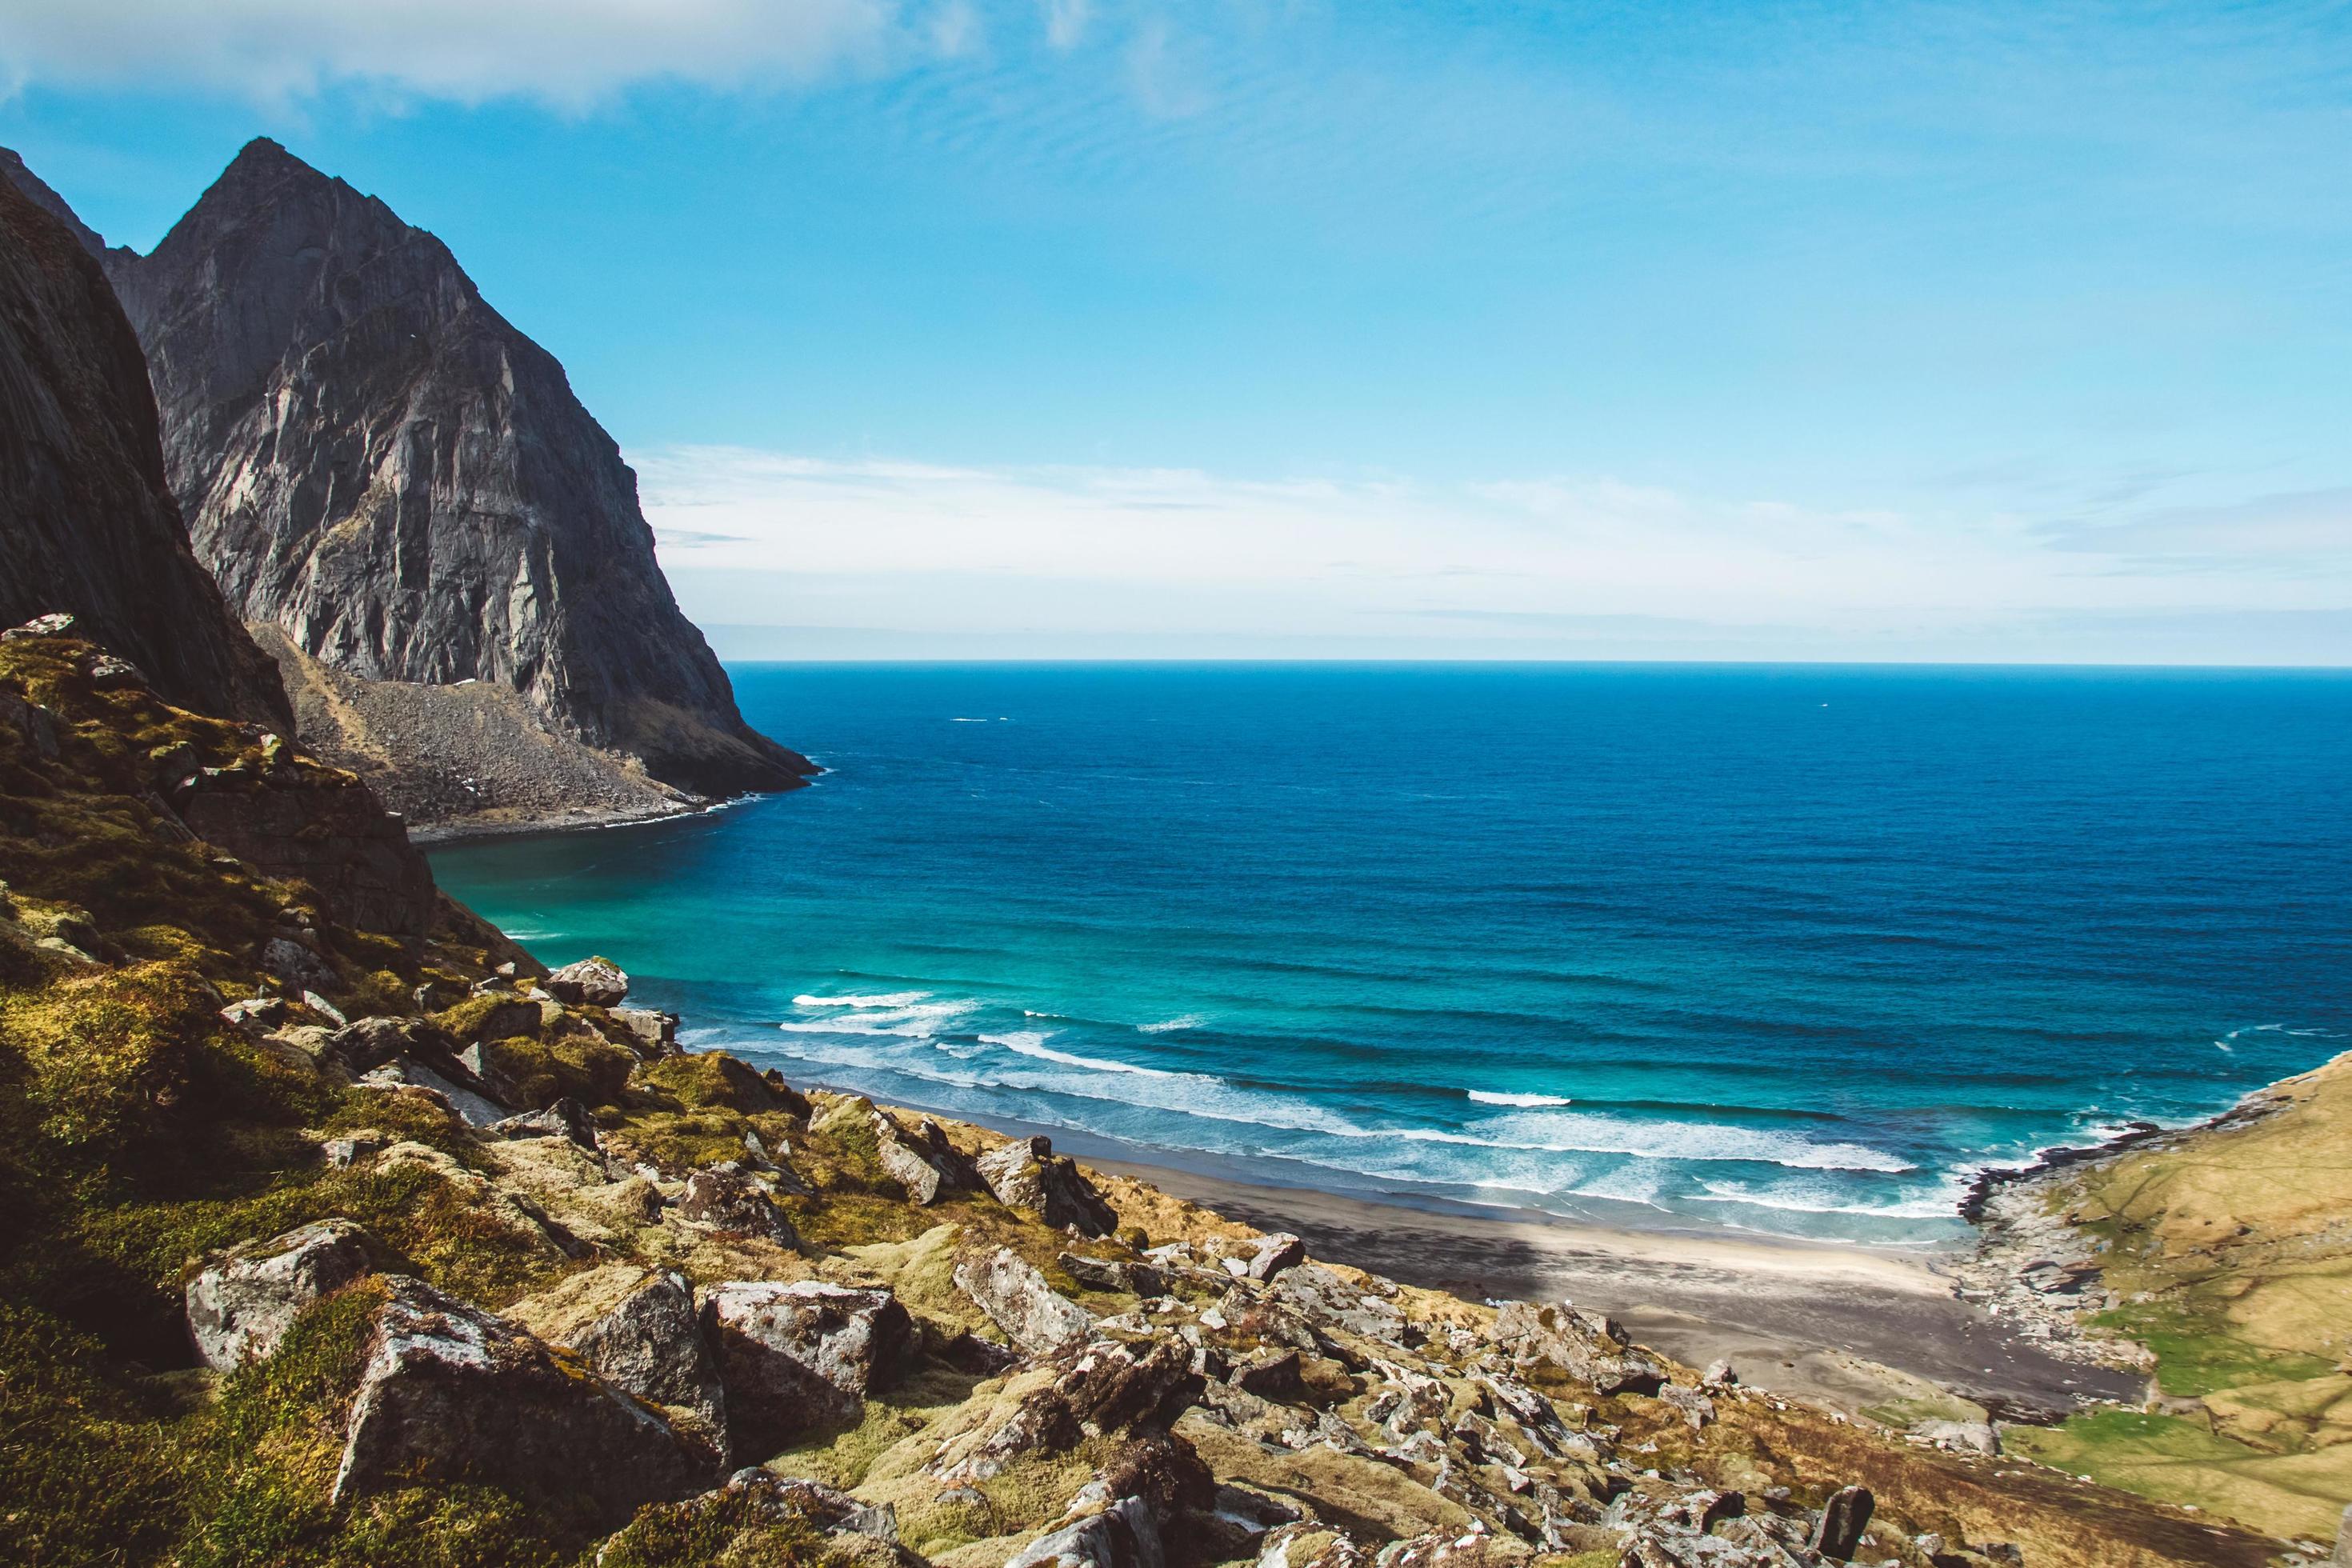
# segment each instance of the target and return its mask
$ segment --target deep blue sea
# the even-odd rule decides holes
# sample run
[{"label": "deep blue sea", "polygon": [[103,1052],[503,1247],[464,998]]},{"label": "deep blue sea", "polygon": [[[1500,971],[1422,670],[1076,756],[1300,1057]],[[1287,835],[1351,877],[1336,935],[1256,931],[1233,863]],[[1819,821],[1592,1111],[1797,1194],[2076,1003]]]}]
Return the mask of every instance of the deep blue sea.
[{"label": "deep blue sea", "polygon": [[452,847],[434,857],[444,885],[554,963],[604,952],[635,976],[639,999],[683,1013],[690,1043],[730,1048],[795,1079],[990,1121],[1055,1129],[1068,1146],[1297,1184],[1655,1226],[1712,1226],[1923,1246],[1955,1236],[1954,1196],[1970,1171],[2138,1119],[2188,1121],[2352,1045],[2352,679],[2325,674],[1733,667],[737,666],[746,716],[831,770],[812,788],[685,822]]}]

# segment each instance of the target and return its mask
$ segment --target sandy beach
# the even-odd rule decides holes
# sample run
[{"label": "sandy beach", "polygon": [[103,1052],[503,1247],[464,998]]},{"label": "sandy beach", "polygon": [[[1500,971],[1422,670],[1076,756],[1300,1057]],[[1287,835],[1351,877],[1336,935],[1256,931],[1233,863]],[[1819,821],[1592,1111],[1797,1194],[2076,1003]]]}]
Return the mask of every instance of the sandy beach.
[{"label": "sandy beach", "polygon": [[1746,1383],[1852,1412],[1919,1407],[1946,1389],[2005,1417],[2049,1419],[2082,1397],[2138,1398],[2140,1379],[2052,1357],[1979,1309],[1959,1300],[1926,1256],[1797,1241],[1653,1233],[1407,1207],[1309,1190],[1265,1188],[1214,1175],[1089,1156],[1087,1163],[1141,1180],[1250,1225],[1298,1233],[1317,1254],[1411,1283],[1477,1298],[1570,1299],[1617,1319],[1633,1337],[1694,1365],[1728,1358]]}]

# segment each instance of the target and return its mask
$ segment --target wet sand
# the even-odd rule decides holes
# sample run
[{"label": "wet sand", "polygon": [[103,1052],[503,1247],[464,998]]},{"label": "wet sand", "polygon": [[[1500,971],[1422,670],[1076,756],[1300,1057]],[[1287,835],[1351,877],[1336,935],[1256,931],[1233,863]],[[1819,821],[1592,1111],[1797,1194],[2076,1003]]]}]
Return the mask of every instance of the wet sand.
[{"label": "wet sand", "polygon": [[1951,1391],[2007,1419],[2052,1420],[2084,1397],[2139,1399],[2141,1379],[2053,1357],[1953,1292],[1923,1257],[1856,1247],[1618,1230],[1538,1219],[1496,1218],[1473,1211],[1436,1212],[1307,1190],[1262,1187],[1220,1176],[1083,1155],[1087,1163],[1133,1177],[1263,1229],[1294,1231],[1318,1255],[1417,1285],[1477,1299],[1570,1300],[1618,1320],[1633,1338],[1693,1365],[1727,1358],[1750,1384],[1854,1413]]}]

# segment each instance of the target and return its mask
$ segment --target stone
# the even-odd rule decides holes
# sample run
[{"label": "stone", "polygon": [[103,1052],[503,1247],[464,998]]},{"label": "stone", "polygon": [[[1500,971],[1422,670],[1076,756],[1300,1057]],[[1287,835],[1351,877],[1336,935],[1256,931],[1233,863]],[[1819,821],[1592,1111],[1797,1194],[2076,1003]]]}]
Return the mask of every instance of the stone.
[{"label": "stone", "polygon": [[52,612],[37,616],[0,634],[0,640],[13,641],[43,637],[58,637],[75,634],[78,624],[76,616],[61,612]]},{"label": "stone", "polygon": [[505,1139],[562,1137],[593,1153],[600,1147],[594,1121],[575,1099],[562,1096],[545,1109],[503,1119],[491,1124],[490,1130]]},{"label": "stone", "polygon": [[551,1290],[512,1305],[507,1315],[548,1341],[576,1352],[598,1374],[634,1397],[668,1410],[675,1423],[709,1437],[717,1458],[724,1458],[727,1426],[725,1397],[717,1357],[709,1347],[694,1292],[681,1276],[617,1262],[569,1278]]},{"label": "stone", "polygon": [[1823,1506],[1809,1543],[1811,1549],[1828,1558],[1840,1562],[1850,1560],[1858,1548],[1874,1508],[1874,1498],[1867,1489],[1850,1485],[1832,1495]]},{"label": "stone", "polygon": [[1033,1355],[1051,1354],[1083,1341],[1092,1330],[1094,1320],[1086,1309],[1054,1291],[1040,1272],[1007,1247],[988,1254],[973,1254],[959,1259],[953,1270],[954,1281],[1019,1349]]},{"label": "stone", "polygon": [[1260,1238],[1245,1266],[1244,1274],[1247,1279],[1263,1281],[1272,1279],[1284,1271],[1306,1261],[1307,1255],[1304,1243],[1297,1236],[1286,1233],[1276,1233]]},{"label": "stone", "polygon": [[1370,1568],[1373,1559],[1348,1534],[1318,1521],[1304,1521],[1278,1526],[1262,1540],[1255,1568]]},{"label": "stone", "polygon": [[2352,1568],[2352,1503],[2347,1503],[2340,1519],[2331,1560],[2336,1568]]},{"label": "stone", "polygon": [[708,1291],[702,1310],[705,1334],[716,1352],[726,1396],[730,1436],[738,1458],[764,1459],[793,1437],[814,1427],[858,1420],[869,1388],[888,1385],[912,1361],[918,1342],[912,1320],[889,1290],[851,1289],[819,1280],[786,1282],[742,1281],[716,1285]]},{"label": "stone", "polygon": [[1328,1268],[1310,1262],[1286,1270],[1274,1283],[1269,1298],[1276,1303],[1296,1312],[1312,1324],[1391,1343],[1404,1345],[1412,1338],[1412,1331],[1400,1310],[1379,1295],[1358,1287]]},{"label": "stone", "polygon": [[1733,1363],[1727,1359],[1717,1359],[1708,1363],[1702,1376],[1702,1383],[1710,1387],[1729,1387],[1738,1385],[1739,1379]]},{"label": "stone", "polygon": [[512,1110],[411,1057],[398,1057],[365,1073],[357,1081],[354,1087],[377,1089],[408,1088],[424,1089],[437,1096],[470,1126],[488,1128],[513,1115]]},{"label": "stone", "polygon": [[1522,1370],[1546,1363],[1586,1383],[1601,1394],[1636,1393],[1655,1395],[1666,1382],[1666,1367],[1644,1352],[1626,1345],[1622,1331],[1596,1314],[1583,1312],[1566,1302],[1542,1307],[1510,1301],[1498,1311],[1492,1330],[1495,1342],[1511,1354],[1515,1366]]},{"label": "stone", "polygon": [[1118,1225],[1116,1213],[1068,1158],[1053,1154],[1050,1140],[1042,1136],[1015,1139],[979,1158],[975,1169],[992,1194],[1004,1205],[1035,1214],[1052,1227],[1076,1226],[1082,1236],[1099,1237],[1113,1234]]},{"label": "stone", "polygon": [[219,1011],[224,1021],[239,1029],[273,1029],[286,1022],[289,1015],[288,1003],[281,997],[269,996],[245,999],[230,1004]]},{"label": "stone", "polygon": [[667,1420],[581,1364],[562,1360],[541,1340],[508,1320],[478,1310],[411,1278],[384,1279],[386,1291],[346,1426],[345,1444],[331,1494],[338,1505],[373,1491],[425,1484],[470,1483],[496,1486],[525,1500],[562,1500],[614,1529],[646,1503],[680,1499],[708,1486],[714,1472]]},{"label": "stone", "polygon": [[1908,1434],[1941,1448],[1994,1456],[2000,1452],[1998,1432],[1990,1423],[1945,1420],[1923,1420],[1908,1427]]},{"label": "stone", "polygon": [[1698,1390],[1667,1383],[1658,1388],[1656,1396],[1664,1404],[1679,1412],[1695,1432],[1716,1418],[1716,1409],[1712,1399]]},{"label": "stone", "polygon": [[608,1036],[650,1061],[678,1054],[677,1032],[678,1016],[643,1008],[617,1007],[610,1009]]},{"label": "stone", "polygon": [[1096,1258],[1069,1251],[1060,1253],[1058,1262],[1070,1276],[1081,1285],[1090,1289],[1135,1295],[1141,1298],[1155,1298],[1167,1293],[1167,1279],[1151,1265],[1122,1259]]},{"label": "stone", "polygon": [[787,1248],[798,1248],[800,1242],[796,1232],[764,1188],[741,1174],[709,1167],[691,1173],[677,1205],[680,1217],[726,1234],[756,1237]]},{"label": "stone", "polygon": [[537,1038],[543,1030],[543,1013],[539,1004],[526,997],[499,1000],[481,1009],[457,1037],[463,1043],[471,1044],[519,1037]]},{"label": "stone", "polygon": [[1298,1403],[1305,1395],[1300,1352],[1294,1348],[1277,1352],[1268,1352],[1233,1369],[1228,1380],[1235,1386],[1261,1398],[1286,1404]]},{"label": "stone", "polygon": [[1039,1538],[1010,1557],[1005,1568],[1165,1568],[1166,1555],[1158,1523],[1143,1499],[1128,1497],[1083,1520]]},{"label": "stone", "polygon": [[288,985],[299,989],[317,990],[334,986],[338,981],[333,970],[320,956],[304,945],[287,937],[273,937],[264,944],[259,959],[261,969]]},{"label": "stone", "polygon": [[956,1149],[936,1121],[925,1118],[915,1135],[909,1136],[887,1112],[876,1109],[869,1120],[877,1142],[877,1158],[886,1174],[904,1187],[910,1201],[926,1207],[952,1194],[974,1190],[980,1184],[971,1161]]},{"label": "stone", "polygon": [[335,1218],[315,1222],[265,1241],[245,1244],[208,1259],[185,1288],[185,1316],[199,1358],[208,1367],[224,1372],[272,1355],[302,1309],[371,1272],[365,1230],[349,1220]]},{"label": "stone", "polygon": [[593,956],[552,971],[542,984],[545,990],[559,1000],[570,1004],[612,1008],[625,1000],[630,989],[629,977],[619,966],[600,956]]}]

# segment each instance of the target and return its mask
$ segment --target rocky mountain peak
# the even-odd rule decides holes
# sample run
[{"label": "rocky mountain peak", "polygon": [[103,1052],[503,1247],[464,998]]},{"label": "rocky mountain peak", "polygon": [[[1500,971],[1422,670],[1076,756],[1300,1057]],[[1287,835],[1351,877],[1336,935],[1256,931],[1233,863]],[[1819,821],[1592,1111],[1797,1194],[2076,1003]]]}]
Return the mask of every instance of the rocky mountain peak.
[{"label": "rocky mountain peak", "polygon": [[[793,787],[814,768],[742,722],[727,676],[662,579],[631,469],[572,391],[559,363],[491,308],[445,245],[377,201],[259,138],[245,148],[150,256],[109,251],[108,269],[145,350],[163,423],[166,466],[198,552],[239,614],[261,628],[299,690],[344,680],[446,690],[472,681],[509,693],[527,725],[603,755],[617,787],[709,797]],[[515,807],[479,794],[512,736],[475,755],[462,742],[491,721],[472,710],[342,736],[341,761],[391,758],[386,794],[427,820]],[[367,707],[364,695],[338,689],[303,710],[305,735],[337,755],[335,727]],[[417,730],[437,730],[450,744],[425,744]]]}]

